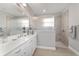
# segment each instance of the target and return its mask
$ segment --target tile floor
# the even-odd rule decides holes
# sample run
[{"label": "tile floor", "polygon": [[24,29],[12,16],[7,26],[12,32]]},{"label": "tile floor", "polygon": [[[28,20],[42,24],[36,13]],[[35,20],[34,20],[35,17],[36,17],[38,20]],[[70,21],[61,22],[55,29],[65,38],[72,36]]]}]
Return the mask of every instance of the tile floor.
[{"label": "tile floor", "polygon": [[56,48],[56,50],[43,49],[37,48],[34,54],[34,56],[77,56],[75,53],[68,48],[61,43],[59,42],[56,44],[58,44]]},{"label": "tile floor", "polygon": [[67,48],[63,48],[57,47],[56,50],[43,49],[38,48],[40,49],[36,49],[36,51],[34,55],[35,56],[77,56],[74,52]]}]

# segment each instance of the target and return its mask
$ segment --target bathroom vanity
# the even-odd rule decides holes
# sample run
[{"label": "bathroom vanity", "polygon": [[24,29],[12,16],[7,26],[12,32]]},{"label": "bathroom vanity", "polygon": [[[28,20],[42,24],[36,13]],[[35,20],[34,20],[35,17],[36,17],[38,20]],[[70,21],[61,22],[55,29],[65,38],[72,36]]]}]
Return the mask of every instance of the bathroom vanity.
[{"label": "bathroom vanity", "polygon": [[2,43],[0,43],[0,55],[3,56],[32,56],[37,46],[37,34],[36,33],[27,35],[26,33],[24,34],[22,34],[12,35],[6,38],[8,40],[6,42]]}]

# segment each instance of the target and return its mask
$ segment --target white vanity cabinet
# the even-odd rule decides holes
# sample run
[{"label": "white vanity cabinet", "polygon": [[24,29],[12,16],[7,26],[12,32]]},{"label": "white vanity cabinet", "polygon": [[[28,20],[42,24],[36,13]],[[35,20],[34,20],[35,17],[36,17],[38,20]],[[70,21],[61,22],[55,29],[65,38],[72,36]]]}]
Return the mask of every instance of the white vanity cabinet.
[{"label": "white vanity cabinet", "polygon": [[7,56],[22,56],[23,52],[21,48],[17,48],[15,49],[6,55]]},{"label": "white vanity cabinet", "polygon": [[32,54],[33,54],[37,46],[37,37],[33,37],[32,46]]},{"label": "white vanity cabinet", "polygon": [[25,43],[23,47],[22,45],[23,51],[23,56],[32,56],[32,50],[33,48],[32,47],[33,43],[32,45],[33,39],[31,39]]},{"label": "white vanity cabinet", "polygon": [[[5,55],[8,56],[32,56],[36,48],[37,44],[37,42],[36,35],[33,35],[32,37],[17,47],[13,50],[11,51],[7,54]],[[27,38],[26,37],[26,39],[27,39]]]}]

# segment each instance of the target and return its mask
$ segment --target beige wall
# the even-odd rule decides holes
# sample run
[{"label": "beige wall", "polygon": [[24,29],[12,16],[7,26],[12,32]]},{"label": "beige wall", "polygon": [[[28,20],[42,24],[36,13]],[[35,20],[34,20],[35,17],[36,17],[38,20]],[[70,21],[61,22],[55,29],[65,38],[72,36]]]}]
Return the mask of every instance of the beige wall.
[{"label": "beige wall", "polygon": [[69,13],[67,9],[66,11],[65,11],[60,14],[55,16],[55,24],[56,36],[56,41],[60,41],[64,43],[67,47],[68,45],[68,25],[69,27],[68,21],[69,23],[68,19]]},{"label": "beige wall", "polygon": [[34,17],[33,19],[32,17],[31,23],[33,27],[33,28],[37,28],[42,26],[43,22],[42,24],[42,18],[38,17]]},{"label": "beige wall", "polygon": [[61,15],[56,15],[55,18],[55,27],[56,37],[56,41],[59,41],[61,36]]},{"label": "beige wall", "polygon": [[69,16],[68,13],[69,15],[68,10],[64,12],[63,11],[61,18],[62,19],[61,22],[61,40],[67,47],[68,45],[68,28],[69,24],[67,23],[69,22],[68,19],[69,21],[68,16]]},{"label": "beige wall", "polygon": [[[70,6],[69,11],[69,30],[71,26],[75,26],[79,25],[79,4],[74,4]],[[75,38],[77,39],[74,39],[69,36],[69,46],[71,47],[78,52],[78,56],[79,54],[79,39]],[[79,30],[77,33],[78,37],[79,35]]]}]

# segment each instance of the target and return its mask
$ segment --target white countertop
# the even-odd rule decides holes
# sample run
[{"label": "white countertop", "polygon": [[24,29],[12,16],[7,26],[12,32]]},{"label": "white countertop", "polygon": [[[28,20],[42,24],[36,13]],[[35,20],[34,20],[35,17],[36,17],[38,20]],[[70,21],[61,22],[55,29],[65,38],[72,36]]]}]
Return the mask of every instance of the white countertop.
[{"label": "white countertop", "polygon": [[[16,48],[22,44],[26,42],[30,39],[36,35],[36,33],[32,35],[27,35],[26,37],[22,37],[14,41],[9,41],[8,43],[0,44],[0,56],[4,56],[5,55]],[[5,39],[11,40],[12,39],[9,39],[13,37],[9,37]],[[16,35],[15,34],[15,36],[16,36]]]}]

